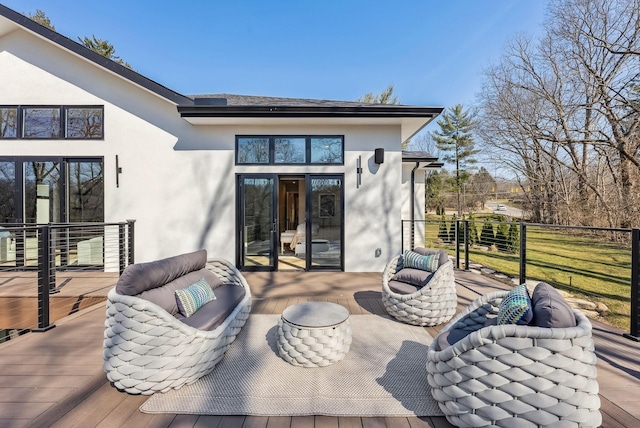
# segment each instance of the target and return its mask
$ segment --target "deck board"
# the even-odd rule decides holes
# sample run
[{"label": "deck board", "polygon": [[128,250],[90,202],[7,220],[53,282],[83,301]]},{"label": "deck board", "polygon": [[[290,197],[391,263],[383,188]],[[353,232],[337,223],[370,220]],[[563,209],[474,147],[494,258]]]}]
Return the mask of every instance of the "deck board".
[{"label": "deck board", "polygon": [[[331,427],[446,428],[451,427],[444,417],[375,418],[312,416],[278,417],[240,416],[155,415],[140,413],[139,408],[148,398],[118,392],[107,381],[102,368],[102,343],[105,313],[103,303],[79,311],[57,322],[55,328],[45,333],[31,333],[0,345],[0,426],[74,426],[111,428],[137,426],[162,427],[225,427],[261,428],[276,427],[307,428]],[[288,306],[295,303],[314,300],[333,301],[349,309],[351,314],[385,314],[380,295],[380,274],[363,274],[286,272],[274,274],[245,273],[252,290],[254,314],[279,314]],[[598,370],[604,427],[640,427],[640,399],[636,396],[640,377],[640,345],[622,337],[622,331],[592,320],[594,339],[598,356]],[[508,288],[508,286],[470,272],[456,271],[459,310],[482,294]],[[104,284],[114,280],[87,277],[84,292],[92,288],[90,283],[94,279],[104,295],[96,298],[105,298],[108,287]],[[28,282],[25,274],[14,280],[0,276],[0,283],[15,284]],[[442,326],[425,328],[434,338]]]}]

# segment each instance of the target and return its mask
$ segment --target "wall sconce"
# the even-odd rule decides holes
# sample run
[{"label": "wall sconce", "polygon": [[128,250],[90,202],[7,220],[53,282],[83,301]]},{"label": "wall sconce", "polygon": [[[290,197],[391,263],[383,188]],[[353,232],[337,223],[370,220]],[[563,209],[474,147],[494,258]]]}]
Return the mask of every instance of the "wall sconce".
[{"label": "wall sconce", "polygon": [[358,189],[361,185],[361,175],[363,171],[361,164],[361,156],[358,156],[356,168],[357,178],[357,187]]},{"label": "wall sconce", "polygon": [[374,162],[379,165],[383,163],[384,161],[384,149],[382,148],[377,148],[375,149]]},{"label": "wall sconce", "polygon": [[122,172],[122,167],[119,166],[119,160],[118,155],[115,155],[116,171],[116,187],[119,188],[119,176]]}]

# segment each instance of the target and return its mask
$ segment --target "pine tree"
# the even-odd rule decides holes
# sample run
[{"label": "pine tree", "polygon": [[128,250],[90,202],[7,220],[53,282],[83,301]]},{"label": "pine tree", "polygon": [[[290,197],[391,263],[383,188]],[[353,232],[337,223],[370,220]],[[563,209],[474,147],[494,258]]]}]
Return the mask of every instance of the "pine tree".
[{"label": "pine tree", "polygon": [[437,123],[441,130],[430,134],[436,143],[438,149],[446,153],[451,153],[442,157],[443,161],[455,163],[455,189],[457,193],[457,205],[458,215],[462,215],[461,194],[463,184],[469,180],[470,174],[468,171],[468,167],[476,162],[473,156],[479,152],[479,150],[474,149],[474,140],[472,136],[472,131],[476,124],[475,117],[477,113],[467,110],[463,110],[463,105],[459,104],[442,113],[441,118]]},{"label": "pine tree", "polygon": [[468,218],[469,222],[469,226],[468,228],[469,234],[468,238],[470,245],[475,245],[478,241],[478,236],[477,229],[474,216],[473,213],[470,213]]},{"label": "pine tree", "polygon": [[493,225],[488,222],[484,222],[481,232],[480,239],[480,243],[485,246],[490,246],[494,244],[495,240]]},{"label": "pine tree", "polygon": [[441,221],[440,219],[439,227],[438,238],[442,240],[444,242],[450,242],[449,235],[449,230],[446,222],[446,218],[444,212],[441,216]]}]

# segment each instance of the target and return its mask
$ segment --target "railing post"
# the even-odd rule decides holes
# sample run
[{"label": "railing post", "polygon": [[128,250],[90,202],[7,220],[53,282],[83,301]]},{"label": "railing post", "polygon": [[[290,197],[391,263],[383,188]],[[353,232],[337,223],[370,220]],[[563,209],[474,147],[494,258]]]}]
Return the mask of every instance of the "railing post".
[{"label": "railing post", "polygon": [[623,334],[624,337],[636,341],[640,341],[640,261],[640,229],[632,229],[632,248],[631,281],[631,302],[630,325],[630,334]]},{"label": "railing post", "polygon": [[128,230],[128,264],[134,264],[135,260],[135,254],[134,250],[135,246],[135,233],[134,226],[135,220],[127,220]]},{"label": "railing post", "polygon": [[38,228],[38,270],[39,274],[38,283],[38,327],[30,331],[36,332],[45,332],[55,327],[55,324],[50,324],[50,304],[49,299],[51,290],[55,288],[55,271],[52,265],[50,234],[50,227],[46,225]]},{"label": "railing post", "polygon": [[126,246],[126,238],[125,223],[118,223],[118,243],[119,265],[119,274],[122,275],[126,266],[127,255]]},{"label": "railing post", "polygon": [[455,253],[456,263],[456,268],[459,269],[460,267],[460,255],[459,234],[459,222],[461,221],[456,219],[454,230]]},{"label": "railing post", "polygon": [[465,260],[465,268],[464,270],[468,272],[470,270],[469,267],[469,220],[465,220],[464,223],[464,230]]},{"label": "railing post", "polygon": [[526,281],[526,225],[523,221],[520,224],[520,250],[519,248],[520,255],[519,259],[520,263],[519,270],[519,283],[523,285]]}]

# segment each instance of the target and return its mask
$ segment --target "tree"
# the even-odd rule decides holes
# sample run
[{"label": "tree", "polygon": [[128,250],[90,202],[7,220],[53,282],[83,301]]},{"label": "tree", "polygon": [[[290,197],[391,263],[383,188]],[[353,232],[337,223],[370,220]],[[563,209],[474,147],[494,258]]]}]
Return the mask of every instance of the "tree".
[{"label": "tree", "polygon": [[483,209],[487,200],[494,190],[496,185],[496,181],[484,167],[481,167],[479,171],[471,177],[471,186],[473,197],[473,201],[479,203]]},{"label": "tree", "polygon": [[395,105],[399,104],[398,98],[393,93],[395,85],[391,84],[379,94],[367,93],[355,101],[370,104],[384,104]]},{"label": "tree", "polygon": [[45,12],[39,9],[37,9],[35,13],[29,14],[28,13],[27,17],[36,22],[48,28],[53,31],[55,31],[55,28],[51,23],[50,19],[46,16]]},{"label": "tree", "polygon": [[98,38],[93,34],[91,39],[85,36],[84,38],[77,37],[81,44],[95,52],[105,57],[114,61],[119,64],[131,69],[130,65],[119,57],[115,55],[115,48],[112,44],[105,40]]},{"label": "tree", "polygon": [[446,219],[444,212],[441,214],[441,218],[439,224],[438,238],[444,242],[450,242],[449,232],[449,228],[447,224]]},{"label": "tree", "polygon": [[427,212],[431,207],[435,212],[436,214],[441,215],[445,213],[445,197],[443,196],[445,189],[448,175],[446,170],[442,170],[440,171],[431,171],[426,177],[426,191],[427,195],[426,202],[427,205],[426,210]]},{"label": "tree", "polygon": [[470,176],[468,168],[477,161],[474,157],[479,151],[474,149],[474,139],[472,135],[472,131],[476,124],[475,119],[476,113],[468,110],[464,110],[462,105],[459,104],[446,110],[437,122],[441,130],[430,133],[436,142],[438,149],[446,153],[442,160],[455,163],[455,190],[457,194],[457,205],[458,215],[462,216],[462,207],[460,197],[463,184],[468,181]]},{"label": "tree", "polygon": [[640,2],[636,0],[555,0],[550,3],[542,37],[536,40],[521,35],[510,43],[500,62],[488,69],[480,98],[483,113],[477,135],[503,162],[516,170],[519,180],[531,190],[526,196],[532,221],[565,224],[578,224],[613,227],[631,227],[638,224],[640,216],[640,196],[636,189],[640,184],[640,111],[637,89],[640,72]]}]

